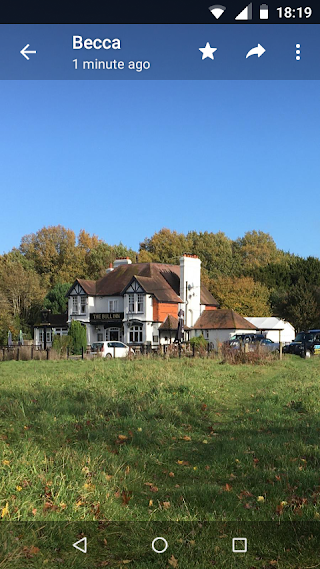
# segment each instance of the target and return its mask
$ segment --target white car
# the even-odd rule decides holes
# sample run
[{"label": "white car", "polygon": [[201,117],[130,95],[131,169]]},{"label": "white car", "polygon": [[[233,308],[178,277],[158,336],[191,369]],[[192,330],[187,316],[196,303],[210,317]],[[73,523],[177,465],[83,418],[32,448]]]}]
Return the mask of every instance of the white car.
[{"label": "white car", "polygon": [[92,344],[91,349],[91,354],[101,354],[102,357],[112,358],[113,357],[119,358],[126,357],[130,354],[134,354],[134,351],[130,347],[123,343],[118,341],[103,341],[101,342],[96,342]]}]

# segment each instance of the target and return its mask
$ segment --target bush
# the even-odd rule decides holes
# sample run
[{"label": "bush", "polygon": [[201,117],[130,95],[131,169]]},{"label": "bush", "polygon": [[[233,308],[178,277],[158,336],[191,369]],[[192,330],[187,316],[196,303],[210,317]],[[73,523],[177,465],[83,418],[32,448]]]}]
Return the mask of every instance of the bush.
[{"label": "bush", "polygon": [[70,347],[73,353],[74,354],[78,355],[82,353],[82,347],[85,351],[87,345],[86,332],[86,327],[79,322],[74,319],[71,323],[68,333],[70,343]]},{"label": "bush", "polygon": [[197,336],[190,339],[190,344],[191,346],[195,345],[196,348],[206,348],[208,344],[208,343],[203,336],[204,335],[199,335],[201,336]]},{"label": "bush", "polygon": [[71,341],[71,339],[69,335],[61,335],[63,336],[58,335],[54,335],[53,340],[52,347],[53,349],[57,354],[60,358],[66,355],[67,351],[67,349],[70,345]]}]

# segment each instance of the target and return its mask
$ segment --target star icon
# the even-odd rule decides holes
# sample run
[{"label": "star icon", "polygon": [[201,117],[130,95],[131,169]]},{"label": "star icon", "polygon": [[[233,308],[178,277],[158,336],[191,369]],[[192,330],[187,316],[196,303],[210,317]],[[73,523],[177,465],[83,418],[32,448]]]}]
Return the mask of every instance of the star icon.
[{"label": "star icon", "polygon": [[202,53],[202,60],[203,60],[209,57],[210,59],[214,60],[214,56],[213,53],[219,48],[213,48],[211,47],[209,42],[207,42],[205,47],[203,48],[199,48],[199,49]]}]

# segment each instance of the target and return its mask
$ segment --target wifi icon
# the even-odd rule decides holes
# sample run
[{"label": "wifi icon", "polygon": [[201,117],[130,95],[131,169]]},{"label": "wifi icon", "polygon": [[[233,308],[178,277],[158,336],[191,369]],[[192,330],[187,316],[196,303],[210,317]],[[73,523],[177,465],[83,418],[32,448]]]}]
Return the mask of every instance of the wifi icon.
[{"label": "wifi icon", "polygon": [[209,8],[210,11],[216,19],[219,19],[226,10],[226,7],[225,7],[221,5],[214,5],[210,7]]}]

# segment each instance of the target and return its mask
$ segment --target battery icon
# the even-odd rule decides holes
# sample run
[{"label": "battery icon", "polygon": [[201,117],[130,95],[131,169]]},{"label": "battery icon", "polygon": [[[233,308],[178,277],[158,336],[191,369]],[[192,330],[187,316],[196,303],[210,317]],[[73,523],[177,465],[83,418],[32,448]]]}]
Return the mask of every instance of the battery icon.
[{"label": "battery icon", "polygon": [[261,5],[260,6],[260,19],[263,20],[268,20],[269,14],[268,10],[268,6],[267,4],[263,4]]}]

